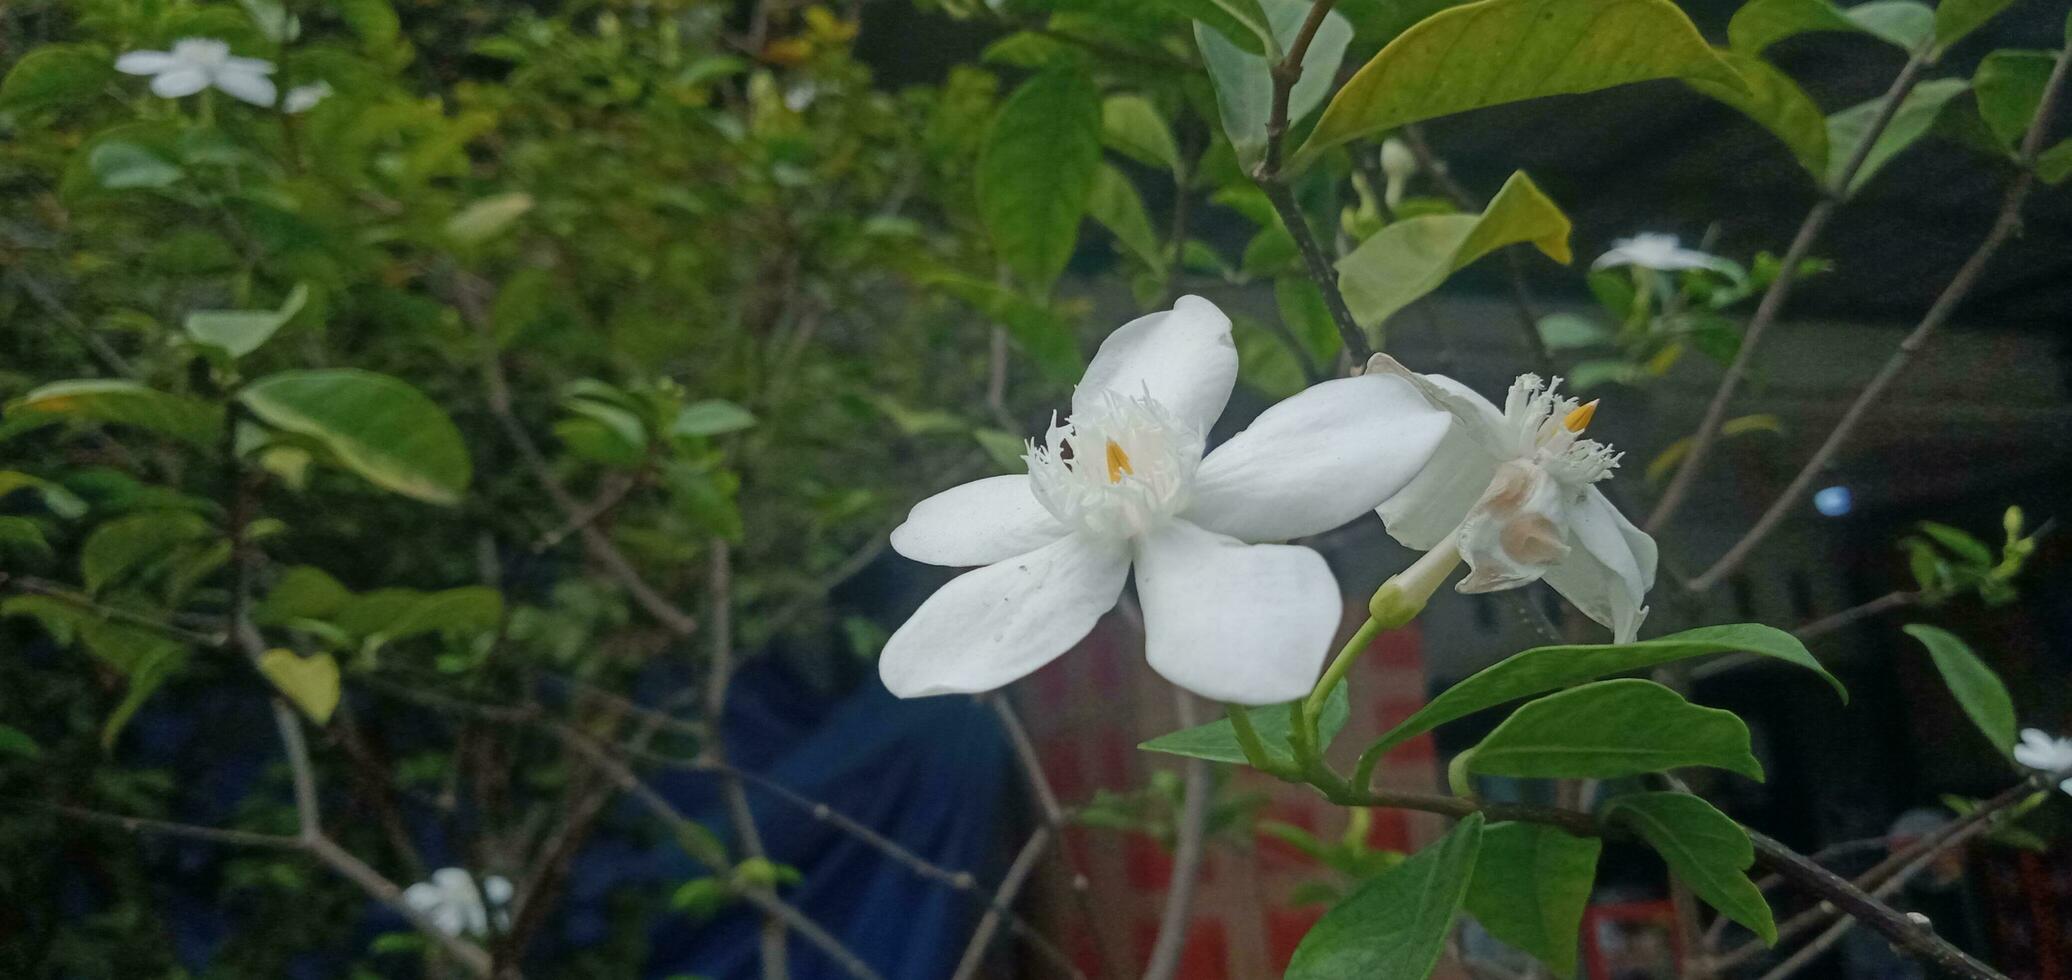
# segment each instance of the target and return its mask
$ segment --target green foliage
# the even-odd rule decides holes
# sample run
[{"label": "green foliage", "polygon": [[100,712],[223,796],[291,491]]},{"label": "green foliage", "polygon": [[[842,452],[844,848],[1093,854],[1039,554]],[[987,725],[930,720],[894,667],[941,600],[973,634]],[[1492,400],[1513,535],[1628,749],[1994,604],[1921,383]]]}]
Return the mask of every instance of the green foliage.
[{"label": "green foliage", "polygon": [[[1735,49],[1715,51],[1719,58],[1734,69],[1742,84],[1737,88],[1706,77],[1685,80],[1693,89],[1733,107],[1780,139],[1816,181],[1826,180],[1830,148],[1826,120],[1816,103],[1787,75],[1739,46]],[[1742,16],[1765,0],[1755,0],[1736,15],[1735,23],[1740,25]]]},{"label": "green foliage", "polygon": [[1938,49],[1946,49],[1955,44],[2010,6],[2013,0],[1945,0],[1936,6],[1933,23],[1933,35]]},{"label": "green foliage", "polygon": [[2040,531],[2024,534],[2024,517],[2020,509],[2011,507],[2003,515],[2004,542],[1998,559],[1987,544],[1962,529],[1930,520],[1916,523],[1918,534],[1901,538],[1900,547],[1906,552],[1921,603],[1936,606],[1960,595],[1975,593],[1989,606],[2005,605],[2019,597],[2013,581],[2022,573],[2035,550]]},{"label": "green foliage", "polygon": [[1961,79],[1937,79],[1920,83],[1909,92],[1890,122],[1872,144],[1862,164],[1846,188],[1842,188],[1841,172],[1855,155],[1880,111],[1880,100],[1871,100],[1833,114],[1828,118],[1829,172],[1826,185],[1852,195],[1879,172],[1889,161],[1928,134],[1939,116],[1955,97],[1969,89],[1969,83]]},{"label": "green foliage", "polygon": [[[1195,27],[1196,42],[1214,86],[1223,130],[1236,154],[1239,165],[1249,172],[1264,159],[1274,90],[1269,58],[1245,49],[1205,24]],[[1327,16],[1304,55],[1301,76],[1288,95],[1287,118],[1291,125],[1306,118],[1327,95],[1353,31],[1347,19],[1334,11]],[[1303,0],[1262,0],[1278,53],[1291,45],[1307,16],[1311,5]]]},{"label": "green foliage", "polygon": [[2056,51],[1999,50],[1986,55],[1971,79],[1979,114],[1996,139],[2010,150],[2021,141],[2034,117],[2056,60]]},{"label": "green foliage", "polygon": [[1751,752],[1748,727],[1731,712],[1692,705],[1672,690],[1646,679],[1618,679],[1587,684],[1531,701],[1514,712],[1465,757],[1465,770],[1493,775],[1550,778],[1615,778],[1689,766],[1714,766],[1760,780],[1764,773]]},{"label": "green foliage", "polygon": [[1881,40],[1910,52],[1928,38],[1938,15],[1927,6],[1908,0],[1875,0],[1845,8],[1824,0],[1751,0],[1738,8],[1728,27],[1730,48],[1748,56],[1756,56],[1777,42],[1807,32],[1859,32]]},{"label": "green foliage", "polygon": [[48,383],[7,404],[6,410],[11,416],[19,412],[48,421],[73,420],[132,426],[163,434],[202,448],[213,447],[221,434],[221,409],[198,400],[155,390],[139,383],[122,380],[79,380]]},{"label": "green foliage", "polygon": [[[1157,737],[1141,744],[1139,749],[1242,765],[1248,761],[1232,721],[1225,718]],[[1297,705],[1293,703],[1234,709],[1245,712],[1270,762],[1281,766],[1292,765],[1294,757],[1289,740],[1295,729]],[[1319,743],[1328,746],[1350,717],[1349,695],[1343,683],[1332,689],[1318,715]]]},{"label": "green foliage", "polygon": [[1047,291],[1063,270],[1073,250],[1080,221],[1095,186],[1099,167],[1102,108],[1097,88],[1082,72],[1067,64],[1032,77],[1002,107],[992,123],[984,152],[978,160],[977,189],[979,211],[1001,261],[1035,291]]},{"label": "green foliage", "polygon": [[1718,59],[1681,10],[1665,0],[1480,0],[1438,12],[1400,35],[1355,74],[1330,102],[1298,158],[1307,158],[1332,146],[1409,123],[1472,109],[1554,95],[1585,93],[1631,83],[1664,78],[1708,78],[1733,88],[1741,84],[1733,69]]},{"label": "green foliage", "polygon": [[1911,624],[1903,630],[1926,647],[1945,684],[1966,715],[1997,751],[2004,755],[2011,752],[2017,741],[2017,717],[2013,701],[2005,685],[1995,672],[1978,657],[1962,639],[1945,630],[1922,624]]},{"label": "green foliage", "polygon": [[1605,818],[1630,827],[1665,859],[1672,872],[1702,900],[1772,945],[1778,938],[1773,915],[1762,894],[1744,872],[1754,861],[1754,849],[1745,831],[1703,799],[1686,793],[1652,792],[1618,796],[1604,809]]},{"label": "green foliage", "polygon": [[1505,821],[1489,825],[1484,830],[1474,876],[1463,899],[1463,907],[1496,938],[1538,958],[1559,978],[1575,976],[1581,919],[1590,896],[1602,842],[1597,838],[1577,838],[1551,826]]},{"label": "green foliage", "polygon": [[321,444],[333,461],[380,487],[432,504],[457,504],[469,484],[472,466],[464,439],[442,409],[415,388],[398,379],[365,371],[336,369],[284,372],[256,380],[238,393],[239,402],[262,422]]},{"label": "green foliage", "polygon": [[279,329],[293,319],[307,301],[309,293],[306,286],[297,285],[276,309],[271,311],[227,311],[205,310],[188,313],[182,328],[195,342],[214,348],[231,359],[241,358],[253,352],[268,341]]},{"label": "green foliage", "polygon": [[1512,176],[1480,215],[1433,215],[1408,218],[1389,225],[1338,261],[1340,285],[1348,305],[1362,326],[1375,326],[1420,297],[1439,287],[1451,273],[1506,245],[1528,241],[1553,260],[1566,264],[1571,258],[1568,241],[1570,220],[1522,171]]},{"label": "green foliage", "polygon": [[1285,975],[1292,980],[1336,980],[1347,977],[1387,977],[1414,980],[1428,976],[1442,952],[1455,915],[1474,876],[1484,828],[1481,814],[1471,814],[1443,839],[1364,884],[1324,915],[1298,945]]},{"label": "green foliage", "polygon": [[319,726],[327,724],[341,696],[339,668],[334,658],[327,654],[302,657],[289,650],[275,648],[264,653],[257,661],[258,670],[292,703]]}]

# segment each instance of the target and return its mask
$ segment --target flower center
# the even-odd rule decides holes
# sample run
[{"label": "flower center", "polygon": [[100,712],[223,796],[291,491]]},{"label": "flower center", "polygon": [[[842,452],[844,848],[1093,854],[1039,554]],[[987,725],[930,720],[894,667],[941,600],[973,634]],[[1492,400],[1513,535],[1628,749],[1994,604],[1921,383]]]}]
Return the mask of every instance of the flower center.
[{"label": "flower center", "polygon": [[1580,435],[1594,419],[1599,403],[1578,404],[1578,400],[1557,394],[1561,378],[1546,382],[1533,373],[1519,376],[1507,395],[1503,414],[1510,426],[1516,458],[1532,460],[1565,485],[1586,484],[1607,478],[1623,456],[1608,445]]},{"label": "flower center", "polygon": [[1201,458],[1201,438],[1149,397],[1126,398],[1110,393],[1088,409],[1050,427],[1041,446],[1032,440],[1025,458],[1036,497],[1055,517],[1078,530],[1104,537],[1128,537],[1140,534],[1184,509],[1189,501],[1192,481]]}]

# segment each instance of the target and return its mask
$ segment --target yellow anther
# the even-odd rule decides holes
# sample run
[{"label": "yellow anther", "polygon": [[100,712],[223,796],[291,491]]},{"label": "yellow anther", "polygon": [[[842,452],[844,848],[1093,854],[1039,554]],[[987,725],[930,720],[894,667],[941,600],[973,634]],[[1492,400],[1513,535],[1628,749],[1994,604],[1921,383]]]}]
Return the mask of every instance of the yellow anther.
[{"label": "yellow anther", "polygon": [[1593,400],[1578,407],[1566,415],[1563,421],[1563,426],[1569,431],[1579,433],[1585,430],[1593,418],[1599,402],[1598,400]]},{"label": "yellow anther", "polygon": [[1105,455],[1108,478],[1111,483],[1119,483],[1124,474],[1133,474],[1133,469],[1129,457],[1122,447],[1111,439],[1107,441]]}]

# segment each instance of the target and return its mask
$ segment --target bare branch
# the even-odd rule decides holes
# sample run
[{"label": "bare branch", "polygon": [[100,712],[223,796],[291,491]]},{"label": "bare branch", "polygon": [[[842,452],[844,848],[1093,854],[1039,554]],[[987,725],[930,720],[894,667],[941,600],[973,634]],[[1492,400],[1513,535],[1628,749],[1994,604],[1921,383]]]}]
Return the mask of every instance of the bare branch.
[{"label": "bare branch", "polygon": [[[707,727],[705,750],[711,759],[723,765],[727,762],[723,737],[726,703],[733,674],[732,571],[730,546],[724,539],[715,537],[709,542],[708,587],[712,596],[708,617],[711,643],[704,698]],[[721,793],[741,851],[749,858],[768,860],[741,778],[730,769],[721,773]],[[780,980],[787,977],[785,927],[788,918],[775,914],[765,905],[766,916],[760,936],[762,973],[766,980]]]},{"label": "bare branch", "polygon": [[[1168,883],[1160,927],[1144,975],[1145,980],[1170,980],[1175,976],[1187,938],[1193,895],[1204,853],[1204,839],[1211,792],[1212,774],[1207,761],[1189,758],[1184,765],[1185,783],[1182,812],[1177,827],[1176,853]],[[1179,726],[1189,729],[1198,723],[1193,697],[1187,692],[1176,687],[1174,693]]]},{"label": "bare branch", "polygon": [[1757,861],[1825,899],[1846,915],[1873,928],[1910,955],[1965,980],[2007,980],[2002,974],[1983,964],[1860,888],[1752,828],[1747,832],[1756,849]]}]

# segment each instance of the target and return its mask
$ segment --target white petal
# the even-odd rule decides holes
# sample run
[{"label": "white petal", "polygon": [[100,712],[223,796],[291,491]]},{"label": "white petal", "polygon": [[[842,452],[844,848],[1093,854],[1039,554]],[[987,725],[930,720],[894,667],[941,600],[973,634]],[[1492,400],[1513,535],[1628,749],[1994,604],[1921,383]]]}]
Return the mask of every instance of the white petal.
[{"label": "white petal", "polygon": [[247,68],[228,66],[218,72],[214,80],[215,87],[240,100],[257,106],[270,107],[276,102],[276,88],[272,80],[264,74]]},{"label": "white petal", "polygon": [[1129,568],[1128,549],[1122,542],[1072,535],[1031,552],[957,577],[932,596],[888,641],[879,659],[880,676],[892,694],[902,697],[981,692],[1001,687],[1047,664],[1083,638],[1120,595]]},{"label": "white petal", "polygon": [[1250,545],[1176,519],[1138,542],[1137,584],[1145,620],[1147,655],[1151,666],[1171,682],[1204,697],[1235,704],[1278,704],[1306,696],[1316,681],[1343,614],[1343,600],[1330,569],[1318,553],[1303,547],[1267,544]]},{"label": "white petal", "polygon": [[281,107],[284,112],[291,114],[303,113],[313,108],[334,93],[328,82],[318,82],[294,87],[288,90],[283,97]]},{"label": "white petal", "polygon": [[1027,475],[1005,475],[982,479],[945,490],[918,503],[890,537],[891,546],[904,557],[932,564],[959,567],[988,565],[1035,550],[1064,536],[1069,531],[1035,498]]},{"label": "white petal", "polygon": [[209,76],[201,69],[188,66],[175,66],[154,76],[150,85],[151,91],[162,98],[178,98],[197,93],[209,85]]},{"label": "white petal", "polygon": [[509,880],[501,876],[492,875],[483,880],[483,889],[489,902],[494,905],[501,906],[509,903],[514,893],[514,887]]},{"label": "white petal", "polygon": [[418,882],[405,889],[401,897],[404,904],[421,914],[428,915],[444,904],[444,894],[439,886],[431,882]]},{"label": "white petal", "polygon": [[1172,309],[1137,318],[1108,336],[1093,359],[1072,398],[1075,416],[1096,406],[1101,392],[1113,392],[1124,397],[1139,397],[1145,393],[1204,438],[1226,404],[1237,377],[1238,357],[1231,336],[1231,321],[1214,304],[1198,296],[1182,296]]},{"label": "white petal", "polygon": [[264,59],[236,56],[230,56],[225,59],[224,64],[225,69],[229,71],[255,74],[270,75],[276,70],[273,63]]},{"label": "white petal", "polygon": [[1482,593],[1519,587],[1541,579],[1549,569],[1571,554],[1568,493],[1544,468],[1519,459],[1499,464],[1495,476],[1460,527],[1456,541],[1471,573],[1456,586],[1457,592]]},{"label": "white petal", "polygon": [[1378,374],[1323,382],[1273,406],[1246,429],[1206,456],[1197,474],[1193,503],[1184,516],[1201,527],[1248,541],[1287,540],[1336,528],[1372,509],[1409,483],[1431,458],[1452,420],[1402,377]]},{"label": "white petal", "polygon": [[1516,455],[1513,439],[1514,426],[1507,422],[1502,409],[1467,386],[1447,376],[1414,372],[1385,354],[1376,354],[1369,360],[1367,374],[1385,373],[1401,377],[1416,386],[1429,401],[1452,414],[1463,426],[1467,434],[1484,446],[1491,455],[1502,458]]},{"label": "white petal", "polygon": [[1376,508],[1391,536],[1406,547],[1428,551],[1452,535],[1494,477],[1498,461],[1467,428],[1456,420],[1448,429],[1426,466],[1403,488]]},{"label": "white petal", "polygon": [[116,70],[125,74],[138,75],[158,74],[176,65],[176,59],[168,52],[148,50],[140,50],[126,53],[118,57],[115,63]]},{"label": "white petal", "polygon": [[1546,572],[1546,581],[1593,620],[1613,630],[1615,643],[1632,642],[1646,613],[1645,596],[1656,578],[1657,550],[1652,538],[1629,522],[1595,487],[1590,487],[1568,508],[1568,522],[1574,546],[1568,557]]}]

